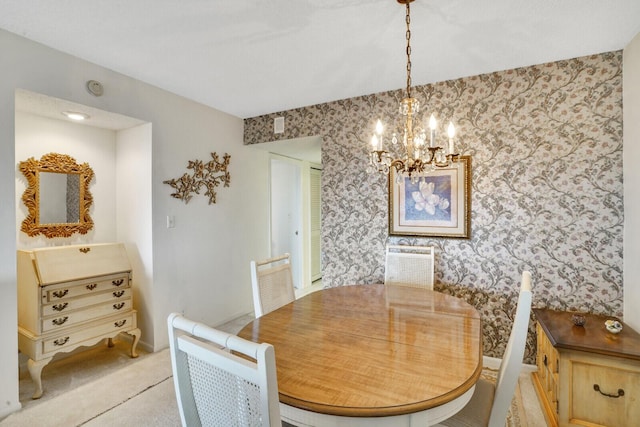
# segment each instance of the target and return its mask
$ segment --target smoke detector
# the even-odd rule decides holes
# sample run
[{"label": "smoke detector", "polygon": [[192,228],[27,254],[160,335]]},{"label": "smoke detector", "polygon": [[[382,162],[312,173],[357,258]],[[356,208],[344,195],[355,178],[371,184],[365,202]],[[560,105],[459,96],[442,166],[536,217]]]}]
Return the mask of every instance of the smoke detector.
[{"label": "smoke detector", "polygon": [[101,96],[103,93],[103,87],[101,83],[95,80],[90,80],[86,82],[86,87],[89,92],[90,93],[95,96]]}]

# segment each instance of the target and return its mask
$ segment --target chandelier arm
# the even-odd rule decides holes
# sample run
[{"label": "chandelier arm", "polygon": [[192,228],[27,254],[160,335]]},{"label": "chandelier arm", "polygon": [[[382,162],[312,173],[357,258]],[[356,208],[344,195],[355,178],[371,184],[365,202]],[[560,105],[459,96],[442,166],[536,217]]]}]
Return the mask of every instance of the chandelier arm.
[{"label": "chandelier arm", "polygon": [[444,167],[448,166],[452,163],[458,162],[459,154],[449,154],[446,156],[449,160]]},{"label": "chandelier arm", "polygon": [[427,161],[427,163],[435,163],[436,156],[436,152],[439,150],[441,150],[441,147],[437,146],[438,147],[425,147],[428,149],[429,153],[429,158]]},{"label": "chandelier arm", "polygon": [[[375,150],[371,152],[372,157],[372,160],[377,162],[377,163],[381,163],[382,161],[382,159],[387,152],[388,151],[382,150]],[[374,159],[375,157],[375,160],[373,160]]]},{"label": "chandelier arm", "polygon": [[439,162],[435,161],[433,163],[436,167],[441,168],[450,167],[452,162],[453,163],[457,162],[459,155],[460,154],[448,154],[447,156],[446,154],[447,161],[443,162]]},{"label": "chandelier arm", "polygon": [[409,172],[414,173],[422,173],[425,171],[425,167],[427,163],[422,161],[421,159],[416,159],[413,165],[413,170]]},{"label": "chandelier arm", "polygon": [[393,167],[395,168],[397,172],[401,172],[405,170],[405,165],[403,161],[399,159],[396,159],[392,161],[390,165],[390,168]]}]

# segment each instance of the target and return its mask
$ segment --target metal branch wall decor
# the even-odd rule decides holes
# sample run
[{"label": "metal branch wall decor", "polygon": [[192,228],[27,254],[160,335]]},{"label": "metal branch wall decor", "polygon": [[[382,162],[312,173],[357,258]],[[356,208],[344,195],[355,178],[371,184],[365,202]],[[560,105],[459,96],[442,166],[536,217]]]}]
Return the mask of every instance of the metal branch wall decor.
[{"label": "metal branch wall decor", "polygon": [[183,200],[186,205],[192,197],[192,193],[199,194],[202,187],[206,188],[204,195],[209,197],[209,204],[216,204],[216,193],[215,189],[222,183],[225,187],[229,187],[230,181],[230,174],[227,169],[230,162],[230,155],[225,153],[221,162],[217,153],[213,151],[211,154],[212,160],[205,162],[201,160],[189,160],[187,168],[192,170],[191,174],[185,173],[182,177],[163,181],[163,183],[167,184],[176,190],[171,196],[178,199]]}]

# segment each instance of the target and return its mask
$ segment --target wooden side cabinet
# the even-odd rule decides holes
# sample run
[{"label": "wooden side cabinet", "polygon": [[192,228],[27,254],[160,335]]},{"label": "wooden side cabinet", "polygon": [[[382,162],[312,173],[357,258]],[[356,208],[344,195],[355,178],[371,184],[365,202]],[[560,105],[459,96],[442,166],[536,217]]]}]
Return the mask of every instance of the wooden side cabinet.
[{"label": "wooden side cabinet", "polygon": [[607,331],[604,323],[609,317],[587,314],[585,326],[575,326],[572,321],[572,313],[542,309],[533,309],[537,319],[537,371],[533,373],[533,381],[547,421],[550,426],[627,427],[640,422],[640,334],[623,323],[623,330],[617,335]]}]

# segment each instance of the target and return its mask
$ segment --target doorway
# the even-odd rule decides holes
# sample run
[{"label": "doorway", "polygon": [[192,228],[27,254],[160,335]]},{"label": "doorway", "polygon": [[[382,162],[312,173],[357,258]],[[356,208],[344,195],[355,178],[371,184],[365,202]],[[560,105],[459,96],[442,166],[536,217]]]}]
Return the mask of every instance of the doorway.
[{"label": "doorway", "polygon": [[312,283],[319,284],[322,276],[321,255],[321,202],[320,198],[321,186],[321,137],[316,136],[256,144],[252,147],[269,152],[270,171],[271,237],[271,257],[287,252],[291,253],[292,271],[297,296],[303,294],[311,288]]},{"label": "doorway", "polygon": [[270,163],[270,186],[271,192],[270,196],[271,214],[271,253],[273,257],[286,253],[291,254],[291,265],[294,288],[299,289],[304,288],[304,280],[302,274],[302,193],[301,166],[296,162],[280,156],[272,156]]}]

